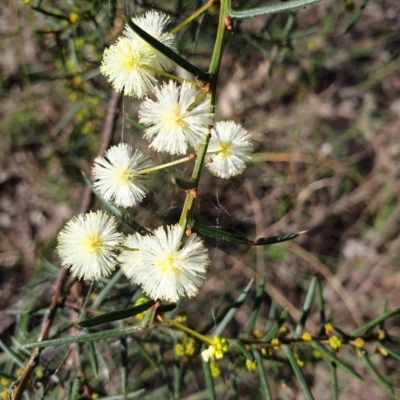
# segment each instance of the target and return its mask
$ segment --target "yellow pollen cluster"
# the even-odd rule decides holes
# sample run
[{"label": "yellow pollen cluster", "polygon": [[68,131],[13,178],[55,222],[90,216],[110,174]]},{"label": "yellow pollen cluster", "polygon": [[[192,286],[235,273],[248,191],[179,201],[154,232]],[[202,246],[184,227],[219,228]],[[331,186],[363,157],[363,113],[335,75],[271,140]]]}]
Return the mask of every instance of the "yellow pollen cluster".
[{"label": "yellow pollen cluster", "polygon": [[103,245],[103,243],[100,237],[95,233],[90,233],[82,242],[82,244],[88,254],[89,253],[96,254],[96,255],[100,254],[100,251]]},{"label": "yellow pollen cluster", "polygon": [[120,186],[123,186],[129,184],[130,180],[130,176],[128,168],[124,167],[119,167],[114,169],[114,177]]},{"label": "yellow pollen cluster", "polygon": [[162,257],[156,262],[156,267],[163,273],[168,272],[172,272],[176,274],[178,271],[178,269],[175,265],[176,260],[176,256],[173,254],[167,254]]},{"label": "yellow pollen cluster", "polygon": [[223,160],[229,157],[231,152],[231,142],[222,142],[221,140],[220,145],[219,154]]},{"label": "yellow pollen cluster", "polygon": [[121,63],[122,69],[131,70],[135,69],[135,68],[137,65],[137,61],[134,56],[130,53],[126,54],[124,54],[121,58]]},{"label": "yellow pollen cluster", "polygon": [[163,116],[163,122],[168,130],[172,130],[173,129],[177,126],[183,128],[187,127],[187,123],[182,119],[181,115],[182,111],[180,106],[179,104],[175,104],[171,109],[165,112]]}]

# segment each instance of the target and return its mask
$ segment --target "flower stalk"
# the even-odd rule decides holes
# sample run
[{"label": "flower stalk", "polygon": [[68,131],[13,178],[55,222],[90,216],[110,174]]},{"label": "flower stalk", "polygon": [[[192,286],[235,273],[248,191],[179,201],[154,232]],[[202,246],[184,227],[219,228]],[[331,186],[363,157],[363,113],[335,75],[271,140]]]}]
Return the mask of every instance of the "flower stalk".
[{"label": "flower stalk", "polygon": [[211,6],[217,2],[216,0],[210,0],[209,2],[205,4],[195,12],[169,32],[173,34],[177,32],[187,25],[192,21],[202,14],[204,12]]},{"label": "flower stalk", "polygon": [[163,321],[167,322],[172,326],[196,338],[205,343],[209,343],[211,345],[215,342],[210,338],[197,332],[178,322],[165,316],[164,316],[162,317]]},{"label": "flower stalk", "polygon": [[142,170],[137,173],[138,175],[150,173],[155,171],[171,167],[185,162],[194,160],[196,157],[196,155],[192,153],[193,154],[190,154],[186,157],[176,160],[172,161],[171,162],[156,166],[145,169]]},{"label": "flower stalk", "polygon": [[[216,102],[216,98],[217,82],[221,61],[223,46],[224,36],[226,28],[225,21],[225,17],[229,15],[230,9],[230,0],[221,0],[220,5],[220,13],[217,33],[212,59],[210,64],[209,73],[211,77],[210,86],[210,92],[211,104],[214,110]],[[203,167],[210,139],[210,135],[208,135],[198,153],[194,168],[192,174],[191,179],[199,182],[200,177]],[[185,199],[179,223],[185,230],[188,223],[192,216],[195,200],[194,194],[192,192],[188,192]]]}]

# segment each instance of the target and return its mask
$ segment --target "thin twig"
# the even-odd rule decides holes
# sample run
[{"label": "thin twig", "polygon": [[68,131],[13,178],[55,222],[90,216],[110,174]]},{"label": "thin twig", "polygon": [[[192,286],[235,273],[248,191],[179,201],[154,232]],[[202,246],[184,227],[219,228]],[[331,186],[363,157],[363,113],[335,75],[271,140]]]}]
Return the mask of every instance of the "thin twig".
[{"label": "thin twig", "polygon": [[[114,130],[118,115],[119,108],[119,104],[121,97],[120,93],[113,92],[107,107],[107,112],[101,137],[101,142],[99,155],[103,155],[111,143]],[[68,271],[62,267],[58,276],[56,286],[53,295],[51,303],[45,314],[41,332],[37,341],[42,341],[48,339],[51,327],[62,297],[62,293],[63,283],[68,275]],[[32,353],[30,358],[20,378],[10,386],[9,392],[11,400],[20,400],[33,372],[34,368],[38,365],[41,348],[35,348]],[[92,201],[92,191],[88,186],[84,191],[80,206],[80,213],[85,213],[90,209]]]},{"label": "thin twig", "polygon": [[[63,267],[59,274],[56,284],[51,303],[45,314],[41,332],[37,341],[42,341],[48,339],[53,320],[59,305],[60,299],[62,296],[62,291],[63,283],[67,275],[67,270]],[[41,350],[40,348],[35,348],[32,353],[30,358],[19,380],[13,383],[10,388],[11,400],[20,400],[25,389],[30,379],[31,374],[38,363]]]}]

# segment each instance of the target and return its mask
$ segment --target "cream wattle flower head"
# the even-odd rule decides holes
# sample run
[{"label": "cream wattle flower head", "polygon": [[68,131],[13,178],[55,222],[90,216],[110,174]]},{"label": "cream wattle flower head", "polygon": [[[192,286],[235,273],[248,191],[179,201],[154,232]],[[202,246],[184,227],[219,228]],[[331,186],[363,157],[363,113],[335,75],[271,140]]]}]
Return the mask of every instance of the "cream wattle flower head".
[{"label": "cream wattle flower head", "polygon": [[[152,10],[139,17],[133,18],[132,21],[143,30],[150,35],[166,46],[175,51],[174,46],[173,48],[174,35],[168,32],[164,32],[166,27],[170,21],[169,15]],[[142,39],[127,25],[126,25],[123,33],[125,37],[132,40],[141,42],[145,46],[147,46],[154,55],[151,66],[158,70],[171,71],[176,64],[167,57],[153,48],[153,47]]]},{"label": "cream wattle flower head", "polygon": [[115,44],[106,49],[103,54],[102,63],[100,67],[100,72],[107,77],[109,81],[115,90],[129,96],[133,96],[141,98],[147,95],[153,88],[157,81],[155,77],[155,73],[149,69],[153,64],[155,54],[151,47],[145,45],[140,41],[131,40],[127,38],[120,37]]},{"label": "cream wattle flower head", "polygon": [[151,166],[150,159],[138,150],[132,155],[133,149],[124,142],[116,146],[113,146],[106,152],[105,157],[98,156],[95,160],[92,172],[97,181],[94,184],[104,199],[108,201],[110,200],[123,207],[129,207],[134,205],[138,202],[142,201],[148,191],[146,184],[147,179],[146,175],[139,173],[143,170]]},{"label": "cream wattle flower head", "polygon": [[105,212],[99,211],[79,215],[71,219],[65,226],[58,236],[58,240],[57,251],[62,261],[62,265],[68,268],[73,276],[84,280],[98,279],[103,276],[107,276],[115,269],[117,262],[117,257],[116,252],[123,239],[123,235],[116,231],[117,225],[116,219]]},{"label": "cream wattle flower head", "polygon": [[193,234],[182,244],[183,228],[177,224],[165,227],[161,227],[155,230],[151,234],[144,236],[137,234],[127,237],[123,247],[133,250],[122,250],[119,260],[123,271],[128,278],[142,287],[147,296],[151,298],[175,302],[182,296],[192,297],[196,295],[205,280],[209,258],[207,250],[198,236]]},{"label": "cream wattle flower head", "polygon": [[251,159],[250,153],[253,151],[252,141],[250,136],[246,130],[241,125],[237,124],[232,121],[224,121],[222,122],[217,122],[211,132],[211,137],[207,151],[207,155],[210,159],[206,166],[214,175],[224,178],[228,178],[240,174],[245,168],[245,162]]},{"label": "cream wattle flower head", "polygon": [[187,82],[179,85],[172,81],[168,83],[164,83],[161,88],[155,88],[155,94],[157,101],[147,98],[143,101],[139,111],[139,118],[140,122],[147,126],[144,136],[151,141],[150,147],[154,148],[157,151],[164,151],[173,154],[185,154],[189,144],[195,148],[199,147],[204,141],[205,137],[209,131],[209,127],[213,122],[214,116],[209,98],[199,103],[197,102],[202,93],[200,89]]},{"label": "cream wattle flower head", "polygon": [[139,255],[140,241],[142,237],[139,233],[135,233],[126,236],[122,246],[122,250],[118,258],[118,261],[123,272],[131,281],[135,282],[136,273],[139,268],[141,263],[141,259]]}]

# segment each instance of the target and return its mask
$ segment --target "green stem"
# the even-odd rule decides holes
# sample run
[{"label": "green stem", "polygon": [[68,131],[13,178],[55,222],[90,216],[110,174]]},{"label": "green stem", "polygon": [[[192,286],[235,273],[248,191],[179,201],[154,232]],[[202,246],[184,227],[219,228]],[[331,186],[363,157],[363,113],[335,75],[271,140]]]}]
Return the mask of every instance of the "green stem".
[{"label": "green stem", "polygon": [[[211,77],[211,102],[213,109],[215,108],[217,83],[218,75],[221,62],[224,36],[226,26],[224,21],[225,17],[229,15],[231,8],[231,0],[221,0],[220,7],[220,12],[218,29],[212,57],[210,64],[209,73]],[[187,193],[179,222],[179,223],[185,230],[191,217],[195,202],[195,191],[191,191]],[[203,145],[198,152],[196,161],[191,178],[198,183],[204,163],[210,138],[208,134]]]},{"label": "green stem", "polygon": [[162,169],[166,168],[195,159],[197,157],[193,154],[190,154],[190,155],[181,159],[177,160],[167,163],[153,167],[148,168],[137,172],[136,175],[140,175],[145,174]]},{"label": "green stem", "polygon": [[140,323],[139,325],[140,329],[145,329],[149,327],[153,322],[155,318],[156,314],[156,311],[159,305],[157,304],[147,310],[143,319]]},{"label": "green stem", "polygon": [[215,99],[217,82],[218,76],[221,60],[223,48],[224,35],[226,28],[225,21],[225,17],[228,17],[231,11],[231,0],[221,0],[220,6],[220,10],[219,21],[216,40],[212,57],[210,64],[209,73],[211,76],[211,83],[212,103],[215,107]]},{"label": "green stem", "polygon": [[168,78],[179,82],[181,83],[188,82],[196,86],[200,86],[200,84],[198,81],[194,80],[190,80],[176,76],[177,75],[170,74],[162,70],[159,70],[148,65],[145,65],[144,67],[145,69],[154,73]]},{"label": "green stem", "polygon": [[215,3],[215,1],[214,0],[210,0],[209,2],[204,5],[194,13],[185,20],[178,25],[170,31],[171,34],[175,34],[177,32],[196,18],[201,14],[207,10],[211,5]]},{"label": "green stem", "polygon": [[212,345],[213,344],[213,340],[191,329],[180,323],[165,316],[163,316],[163,320],[173,326],[182,331],[183,331],[196,338],[203,342],[208,343]]}]

